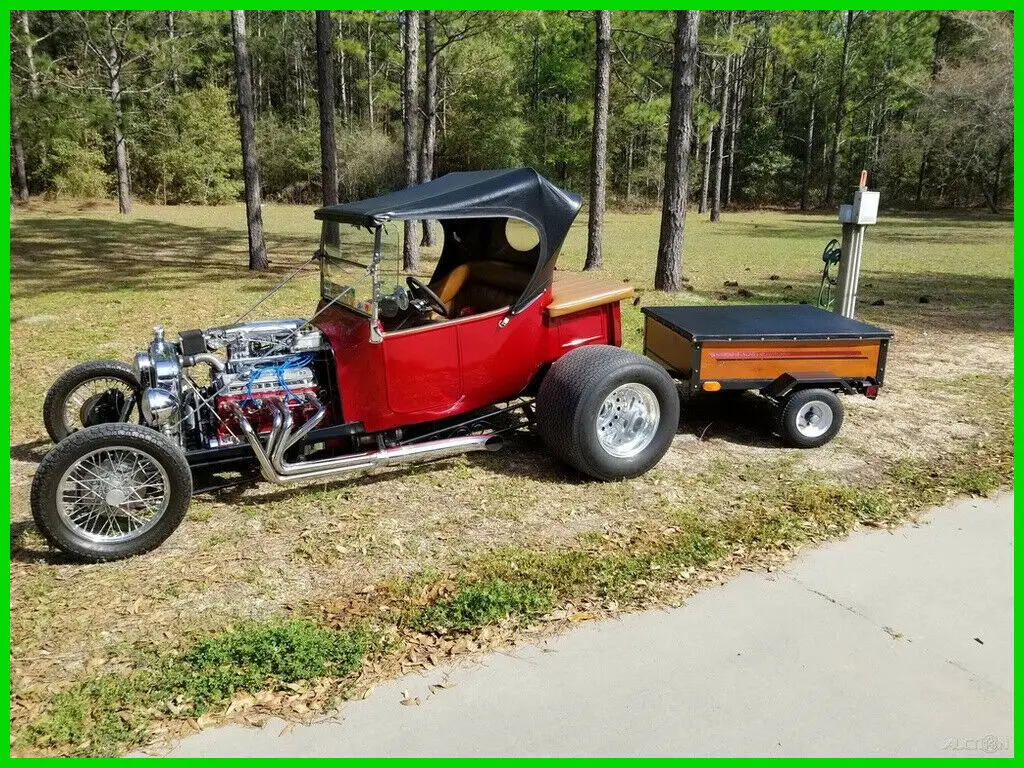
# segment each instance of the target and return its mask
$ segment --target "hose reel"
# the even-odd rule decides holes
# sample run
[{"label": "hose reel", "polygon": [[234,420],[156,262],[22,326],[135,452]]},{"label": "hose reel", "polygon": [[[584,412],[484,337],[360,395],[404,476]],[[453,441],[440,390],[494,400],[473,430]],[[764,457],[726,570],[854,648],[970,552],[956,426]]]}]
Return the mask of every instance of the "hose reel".
[{"label": "hose reel", "polygon": [[822,272],[822,277],[817,300],[817,307],[832,311],[835,299],[833,291],[838,282],[838,267],[841,255],[841,248],[838,240],[833,238],[827,244],[822,254],[822,260],[824,264]]}]

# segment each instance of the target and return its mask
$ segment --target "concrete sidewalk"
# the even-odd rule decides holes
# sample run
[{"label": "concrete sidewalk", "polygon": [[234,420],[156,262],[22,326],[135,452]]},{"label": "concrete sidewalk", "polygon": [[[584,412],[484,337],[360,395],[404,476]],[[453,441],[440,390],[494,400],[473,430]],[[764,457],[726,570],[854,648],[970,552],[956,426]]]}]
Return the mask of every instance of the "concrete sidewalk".
[{"label": "concrete sidewalk", "polygon": [[[771,574],[744,573],[724,586],[699,593],[679,609],[639,614],[585,626],[538,646],[495,655],[481,663],[412,675],[376,689],[368,700],[343,704],[338,721],[287,730],[279,719],[260,730],[234,726],[208,730],[183,740],[170,753],[175,756],[512,755],[1012,755],[1012,605],[1013,495],[1008,492],[990,500],[967,500],[933,512],[927,523],[890,532],[870,531],[802,554],[783,571]],[[446,677],[456,685],[428,698],[428,686]],[[424,700],[422,707],[398,705],[404,689]]]}]

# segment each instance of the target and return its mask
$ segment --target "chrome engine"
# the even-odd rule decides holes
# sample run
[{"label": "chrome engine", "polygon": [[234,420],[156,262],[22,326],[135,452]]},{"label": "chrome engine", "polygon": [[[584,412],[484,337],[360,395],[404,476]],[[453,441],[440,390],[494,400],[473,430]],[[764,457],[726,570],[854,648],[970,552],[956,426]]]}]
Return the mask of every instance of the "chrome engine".
[{"label": "chrome engine", "polygon": [[[160,325],[154,329],[154,339],[147,351],[136,356],[135,371],[143,387],[140,408],[145,422],[177,440],[185,448],[207,448],[242,443],[244,438],[236,412],[238,408],[258,432],[270,432],[278,400],[290,410],[295,421],[300,424],[317,411],[319,388],[314,371],[316,360],[326,349],[321,332],[300,319],[254,322],[202,331],[182,331],[177,343],[168,342]],[[200,365],[209,367],[209,385],[196,384],[188,369]]]}]

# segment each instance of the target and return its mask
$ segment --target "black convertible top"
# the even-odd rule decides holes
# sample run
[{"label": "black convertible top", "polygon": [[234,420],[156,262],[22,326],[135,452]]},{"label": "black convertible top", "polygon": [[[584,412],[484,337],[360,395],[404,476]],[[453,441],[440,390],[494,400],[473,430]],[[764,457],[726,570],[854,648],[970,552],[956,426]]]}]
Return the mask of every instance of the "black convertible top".
[{"label": "black convertible top", "polygon": [[530,251],[532,276],[522,295],[512,307],[513,313],[518,312],[544,291],[551,281],[555,258],[581,206],[581,198],[554,185],[532,168],[448,173],[438,179],[373,198],[319,208],[314,214],[317,219],[371,227],[398,220],[440,220],[446,232],[445,242],[435,275],[467,261],[494,258],[486,253],[469,254],[459,242],[465,238],[447,236],[453,229],[458,233],[458,221],[487,219],[497,222],[510,218],[523,220],[533,226],[539,234],[539,245]]}]

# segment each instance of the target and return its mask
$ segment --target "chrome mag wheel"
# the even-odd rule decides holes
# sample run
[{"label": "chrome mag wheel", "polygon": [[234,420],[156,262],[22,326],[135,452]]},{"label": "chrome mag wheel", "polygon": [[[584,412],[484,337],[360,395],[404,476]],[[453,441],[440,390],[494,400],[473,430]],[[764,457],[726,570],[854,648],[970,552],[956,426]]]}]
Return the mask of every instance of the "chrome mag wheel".
[{"label": "chrome mag wheel", "polygon": [[628,383],[615,388],[604,400],[599,410],[596,421],[597,436],[602,447],[608,454],[617,458],[631,458],[642,452],[654,439],[660,422],[661,412],[657,396],[648,386],[638,383]]}]

